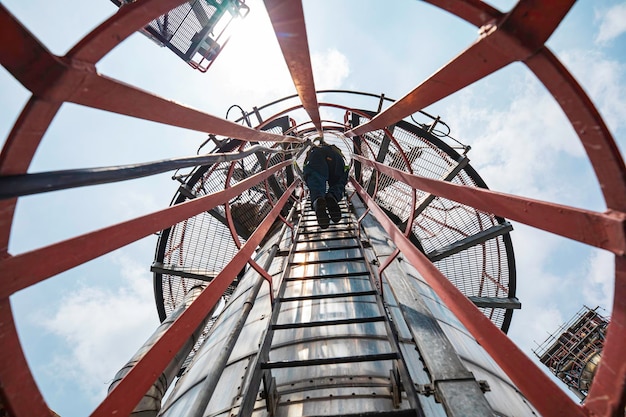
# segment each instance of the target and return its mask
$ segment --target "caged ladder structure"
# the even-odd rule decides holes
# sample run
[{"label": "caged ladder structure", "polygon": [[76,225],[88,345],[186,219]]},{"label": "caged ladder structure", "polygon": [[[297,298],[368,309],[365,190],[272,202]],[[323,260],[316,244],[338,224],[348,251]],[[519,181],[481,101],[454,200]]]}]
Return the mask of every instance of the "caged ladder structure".
[{"label": "caged ladder structure", "polygon": [[[418,279],[419,272],[399,263],[389,235],[364,205],[367,187],[389,214],[401,225],[403,216],[414,215],[422,226],[405,228],[413,248],[437,261],[442,269],[452,269],[462,259],[501,279],[481,282],[471,271],[456,271],[455,279],[475,282],[468,295],[499,328],[507,329],[513,308],[518,308],[508,221],[446,202],[426,193],[415,194],[390,177],[378,176],[355,159],[352,167],[361,179],[348,186],[349,196],[342,204],[343,220],[327,229],[320,229],[305,194],[286,204],[284,225],[274,223],[269,234],[263,231],[256,260],[225,289],[226,307],[191,350],[180,379],[165,402],[148,400],[139,409],[153,409],[161,414],[250,415],[264,411],[274,416],[300,412],[306,415],[358,415],[378,412],[384,415],[414,415],[426,407],[442,412],[483,415],[492,411],[482,392],[512,389],[505,380],[487,382],[475,378],[444,333],[438,317],[428,309],[442,302]],[[218,257],[229,246],[240,250],[253,241],[273,210],[268,201],[285,198],[291,188],[302,191],[296,164],[287,166],[284,173],[261,188],[255,186],[223,206],[176,225],[160,236],[154,268],[158,308],[164,320],[175,312],[188,290],[220,279]],[[393,134],[363,135],[359,153],[389,159],[391,165],[420,166],[435,176],[484,185],[463,156],[427,130],[406,122],[398,122]],[[296,162],[302,160],[316,129],[295,123],[280,111],[264,122],[262,128],[278,132],[298,132],[308,140],[303,144],[292,144],[273,156],[250,155],[240,162],[201,167],[189,175],[174,199],[174,205],[203,197],[235,176],[248,177],[268,166],[284,166],[283,159],[295,154]],[[326,126],[325,139],[345,147],[344,126]],[[357,126],[373,113],[351,109],[344,116]],[[329,94],[376,98],[377,105],[385,98],[358,92],[325,91]],[[449,231],[430,238],[418,230],[443,226]],[[534,410],[518,398],[508,405],[530,413]],[[221,228],[225,233],[211,233],[211,244],[206,243],[206,230]],[[483,264],[483,256],[499,252],[503,256]],[[459,240],[457,230],[468,227]],[[441,208],[449,219],[442,223]]]},{"label": "caged ladder structure", "polygon": [[[14,323],[9,297],[14,293],[156,232],[160,236],[154,263],[156,302],[162,324],[122,371],[92,416],[129,415],[197,416],[238,415],[456,416],[467,415],[622,416],[626,402],[625,331],[625,254],[626,168],[612,136],[588,96],[544,44],[570,9],[574,1],[541,2],[522,0],[507,14],[476,0],[428,1],[482,29],[477,41],[398,101],[360,92],[376,102],[370,109],[351,103],[352,92],[315,90],[310,59],[301,59],[308,46],[301,1],[264,1],[275,32],[295,35],[277,38],[297,91],[295,108],[282,99],[244,114],[246,126],[182,106],[97,73],[94,65],[123,39],[185,2],[178,0],[139,0],[126,5],[81,40],[63,57],[55,56],[0,4],[0,62],[32,95],[15,124],[0,155],[0,270],[0,333],[4,353],[0,357],[0,400],[3,412],[16,417],[52,415],[29,370]],[[405,119],[433,103],[516,61],[523,62],[555,97],[576,130],[601,185],[608,211],[598,212],[489,191],[463,153],[459,153],[435,134],[439,119],[411,123]],[[576,404],[505,335],[515,307],[515,271],[506,218],[612,252],[615,256],[615,300],[602,359],[584,404]],[[28,167],[53,117],[66,102],[212,134],[216,148],[210,154],[135,165],[27,174]],[[171,207],[24,253],[8,254],[13,214],[20,196],[125,180],[185,167],[198,167],[182,181]],[[342,202],[343,221],[326,231],[317,231],[296,166],[313,137],[327,134],[350,151],[352,164],[348,198]],[[337,110],[336,120],[321,120],[321,107]],[[200,237],[210,243],[208,252],[190,250]],[[318,102],[321,93],[338,94],[332,103]],[[297,121],[289,112],[302,109],[308,119]]]}]

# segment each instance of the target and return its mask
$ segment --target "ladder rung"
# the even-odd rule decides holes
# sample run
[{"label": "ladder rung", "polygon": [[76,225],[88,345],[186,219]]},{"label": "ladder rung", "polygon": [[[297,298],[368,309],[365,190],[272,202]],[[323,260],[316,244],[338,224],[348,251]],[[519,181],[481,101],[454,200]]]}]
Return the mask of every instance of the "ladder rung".
[{"label": "ladder rung", "polygon": [[296,281],[314,280],[321,279],[348,278],[361,276],[365,279],[369,279],[369,271],[358,271],[360,272],[340,273],[336,274],[320,275],[312,275],[304,277],[286,277],[285,282]]},{"label": "ladder rung", "polygon": [[348,258],[350,259],[342,258],[333,259],[319,260],[311,260],[299,262],[289,262],[288,266],[292,266],[296,265],[300,266],[304,265],[319,264],[333,263],[353,261],[362,261],[366,258],[362,257],[356,257],[352,258]]},{"label": "ladder rung", "polygon": [[[312,205],[313,204],[309,204],[305,205],[305,211],[314,211]],[[340,207],[345,208],[347,207],[347,204],[344,202],[339,201],[337,202]]]},{"label": "ladder rung", "polygon": [[[312,210],[308,210],[300,217],[303,218],[316,218],[316,215],[314,211]],[[341,210],[342,215],[346,215],[348,214],[347,211]]]},{"label": "ladder rung", "polygon": [[346,357],[326,358],[313,359],[305,360],[287,361],[269,362],[260,364],[262,369],[290,368],[295,367],[312,366],[330,364],[350,363],[361,362],[368,362],[398,359],[398,354],[393,352],[388,353],[353,356]]},{"label": "ladder rung", "polygon": [[321,294],[305,296],[297,297],[286,297],[278,299],[282,302],[290,302],[306,300],[314,300],[323,299],[338,298],[353,297],[374,295],[378,293],[374,290],[369,290],[365,291],[361,291],[340,293],[330,294]]},{"label": "ladder rung", "polygon": [[293,253],[298,253],[319,252],[323,252],[327,251],[340,250],[359,249],[361,247],[357,245],[350,245],[348,246],[341,246],[329,247],[311,248],[299,250],[294,250]]},{"label": "ladder rung", "polygon": [[372,316],[374,317],[356,318],[346,319],[330,320],[295,323],[275,324],[271,326],[273,330],[282,330],[291,329],[312,327],[327,326],[331,326],[349,324],[356,324],[378,322],[385,321],[385,317],[381,316]]},{"label": "ladder rung", "polygon": [[[302,220],[306,221],[315,220],[317,219],[317,217],[314,212],[309,212],[302,216],[301,215]],[[342,211],[342,218],[347,219],[346,213]]]},{"label": "ladder rung", "polygon": [[328,229],[324,229],[320,232],[319,230],[309,231],[300,231],[299,234],[300,235],[318,234],[322,233],[331,232],[335,233],[340,232],[354,232],[355,228],[348,228],[340,229],[334,228],[330,228]]},{"label": "ladder rung", "polygon": [[354,239],[358,239],[357,236],[350,234],[351,235],[343,236],[336,236],[325,238],[314,238],[302,240],[297,240],[296,239],[295,244],[302,243],[306,243],[323,242],[341,240]]}]

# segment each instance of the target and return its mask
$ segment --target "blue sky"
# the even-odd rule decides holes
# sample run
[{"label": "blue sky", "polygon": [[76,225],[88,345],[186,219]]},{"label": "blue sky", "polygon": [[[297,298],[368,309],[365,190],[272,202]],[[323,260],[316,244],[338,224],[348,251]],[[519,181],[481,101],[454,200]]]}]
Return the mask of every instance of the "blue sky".
[{"label": "blue sky", "polygon": [[[12,305],[29,364],[49,406],[63,417],[87,416],[104,397],[110,379],[158,325],[149,270],[157,237],[149,237],[12,296]],[[575,133],[556,103],[523,64],[516,63],[425,110],[439,115],[452,127],[452,135],[472,147],[470,161],[491,189],[599,211],[606,209],[599,188]],[[307,0],[304,5],[317,89],[354,89],[399,98],[471,44],[478,37],[476,28],[427,4],[411,0],[385,2],[366,0]],[[138,34],[132,36],[97,64],[98,72],[222,118],[233,103],[248,109],[295,92],[261,1],[247,0],[251,13],[206,75],[193,70],[172,53]],[[513,240],[518,268],[518,295],[524,307],[515,313],[509,334],[530,357],[532,348],[583,306],[612,308],[613,258],[607,253],[514,223]],[[44,137],[29,172],[120,164],[195,154],[206,134],[139,120],[65,103]],[[163,208],[168,205],[177,187],[167,173],[150,178],[21,198],[15,216],[9,251],[16,254]],[[626,2],[583,0],[577,2],[547,44],[560,58],[594,101],[622,151],[626,143]],[[3,0],[3,4],[55,54],[64,55],[78,40],[117,10],[108,0],[86,2]],[[4,141],[30,94],[0,67],[0,141]],[[493,1],[495,7],[508,11],[514,1]]]}]

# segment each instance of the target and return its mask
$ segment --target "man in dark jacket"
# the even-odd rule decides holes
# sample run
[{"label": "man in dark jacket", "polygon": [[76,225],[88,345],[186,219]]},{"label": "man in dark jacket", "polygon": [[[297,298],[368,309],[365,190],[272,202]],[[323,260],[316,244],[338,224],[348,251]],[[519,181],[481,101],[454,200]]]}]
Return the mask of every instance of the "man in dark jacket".
[{"label": "man in dark jacket", "polygon": [[309,189],[311,202],[317,217],[319,225],[322,229],[328,228],[331,218],[334,223],[340,222],[341,218],[341,211],[338,202],[344,197],[345,189],[348,177],[348,167],[345,166],[345,161],[341,152],[337,146],[327,144],[320,137],[320,143],[312,148],[307,155],[303,169],[304,179]]}]

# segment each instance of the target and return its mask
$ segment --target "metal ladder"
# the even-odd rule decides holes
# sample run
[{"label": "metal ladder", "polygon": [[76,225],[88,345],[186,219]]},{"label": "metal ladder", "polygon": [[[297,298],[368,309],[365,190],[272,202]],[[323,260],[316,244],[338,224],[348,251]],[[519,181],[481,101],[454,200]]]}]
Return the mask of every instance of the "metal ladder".
[{"label": "metal ladder", "polygon": [[[389,399],[394,406],[383,415],[422,415],[413,383],[402,357],[393,324],[380,292],[378,280],[364,256],[364,242],[360,241],[354,216],[343,199],[340,203],[343,219],[337,224],[332,223],[328,229],[320,229],[310,203],[307,203],[295,232],[295,237],[275,299],[270,323],[259,350],[253,380],[263,379],[263,390],[259,398],[244,400],[239,415],[250,415],[254,402],[264,401],[269,415],[274,416],[281,404],[318,398],[326,402],[337,398],[377,396],[377,401],[385,401],[389,409]],[[379,375],[382,367],[388,367],[388,375]],[[276,375],[283,371],[278,386]]]}]

